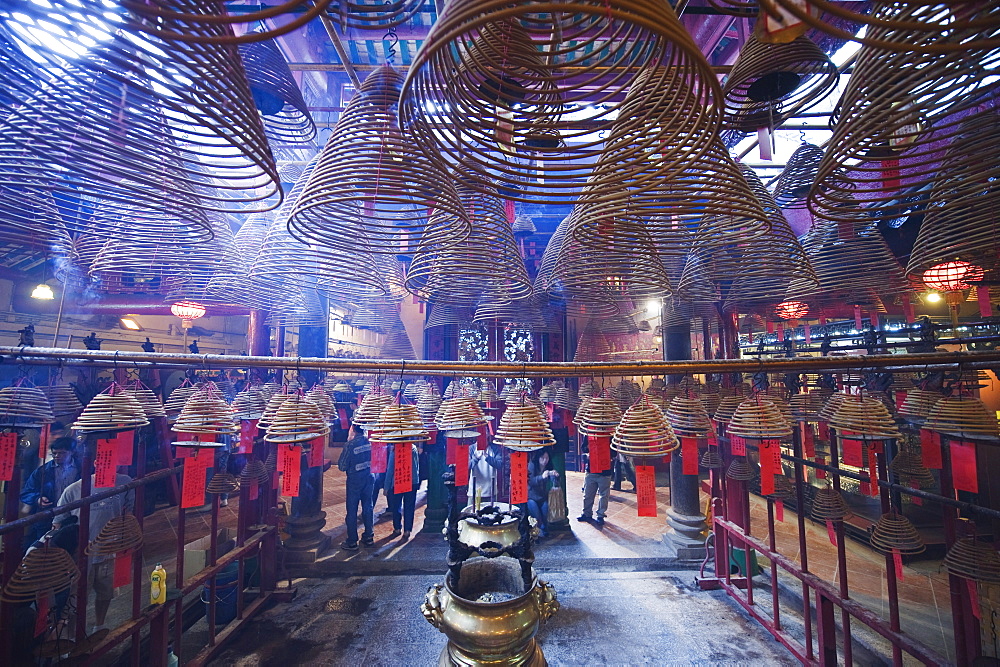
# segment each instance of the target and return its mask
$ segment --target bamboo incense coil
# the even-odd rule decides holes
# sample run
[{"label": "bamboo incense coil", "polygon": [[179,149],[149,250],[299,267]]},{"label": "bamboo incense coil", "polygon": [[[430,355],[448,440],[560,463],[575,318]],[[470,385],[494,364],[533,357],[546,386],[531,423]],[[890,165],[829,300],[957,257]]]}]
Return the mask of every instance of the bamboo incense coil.
[{"label": "bamboo incense coil", "polygon": [[270,474],[266,467],[265,463],[257,459],[249,459],[240,472],[240,485],[249,487],[254,480],[261,486],[268,484],[270,480]]},{"label": "bamboo incense coil", "polygon": [[736,481],[749,481],[753,479],[755,472],[752,465],[746,457],[738,456],[732,459],[726,472],[726,478]]},{"label": "bamboo incense coil", "polygon": [[935,487],[936,483],[934,476],[928,468],[923,465],[920,453],[911,449],[901,449],[892,459],[888,466],[889,471],[894,473],[906,484],[911,484],[922,489]]},{"label": "bamboo incense coil", "polygon": [[480,391],[477,400],[481,404],[499,402],[500,400],[499,396],[493,387],[487,386]]},{"label": "bamboo incense coil", "polygon": [[592,398],[579,408],[574,421],[581,434],[589,436],[607,436],[614,433],[623,416],[620,407],[616,401],[605,396],[597,396]]},{"label": "bamboo incense coil", "polygon": [[823,157],[823,149],[808,143],[803,143],[790,156],[786,165],[779,175],[773,191],[773,197],[776,203],[784,209],[791,208],[804,208],[806,199],[818,172],[818,166]]},{"label": "bamboo incense coil", "polygon": [[325,437],[330,431],[326,417],[320,407],[308,397],[300,393],[290,394],[288,399],[282,402],[273,416],[268,422],[264,438],[265,442],[276,443],[304,443]]},{"label": "bamboo incense coil", "polygon": [[701,467],[709,470],[720,469],[724,466],[724,463],[720,453],[714,448],[710,447],[701,455],[700,462]]},{"label": "bamboo incense coil", "polygon": [[852,398],[851,396],[842,392],[837,392],[830,395],[821,409],[817,413],[817,420],[829,422],[834,416],[842,403]]},{"label": "bamboo incense coil", "polygon": [[0,425],[20,427],[38,427],[54,422],[55,418],[47,397],[41,389],[25,384],[20,384],[0,389]]},{"label": "bamboo incense coil", "polygon": [[250,384],[242,391],[237,393],[232,404],[234,415],[237,419],[244,420],[260,419],[264,412],[267,406],[267,400],[261,386]]},{"label": "bamboo incense coil", "polygon": [[980,541],[974,535],[957,539],[945,556],[943,563],[945,570],[952,575],[977,582],[992,583],[1000,583],[1000,556],[993,545]]},{"label": "bamboo incense coil", "polygon": [[415,405],[424,425],[430,427],[435,426],[435,418],[443,402],[441,397],[434,393],[426,392],[418,398]]},{"label": "bamboo incense coil", "polygon": [[903,555],[909,555],[921,553],[926,549],[924,543],[911,521],[894,510],[880,516],[875,525],[871,528],[870,541],[872,547],[879,551],[887,554],[896,551]]},{"label": "bamboo incense coil", "polygon": [[846,438],[862,440],[876,440],[900,438],[902,435],[884,403],[873,398],[859,395],[842,400],[830,420],[830,425],[838,430],[838,434]]},{"label": "bamboo incense coil", "polygon": [[390,404],[383,408],[376,423],[371,427],[368,438],[373,442],[386,443],[409,443],[426,442],[430,439],[429,432],[425,426],[415,405],[409,404]]},{"label": "bamboo incense coil", "polygon": [[307,392],[306,398],[318,406],[323,417],[327,422],[332,421],[334,417],[337,413],[335,404],[328,394],[324,390],[322,386],[317,385]]},{"label": "bamboo incense coil", "polygon": [[824,406],[828,400],[828,396],[818,391],[810,391],[793,395],[789,401],[790,408],[793,419],[797,421],[806,421],[813,422],[818,420],[818,413]]},{"label": "bamboo incense coil", "polygon": [[262,429],[266,429],[274,418],[281,405],[286,401],[292,398],[295,394],[289,391],[287,386],[283,386],[280,391],[271,395],[264,410],[259,419],[258,423],[258,427]]},{"label": "bamboo incense coil", "polygon": [[486,421],[482,408],[474,398],[467,396],[460,396],[453,398],[447,399],[442,402],[435,417],[437,428],[442,431],[460,431],[475,430]]},{"label": "bamboo incense coil", "polygon": [[188,398],[198,390],[197,386],[185,382],[172,390],[164,404],[164,409],[166,413],[171,414],[179,413],[183,408]]},{"label": "bamboo incense coil", "polygon": [[835,522],[841,521],[854,514],[841,493],[830,485],[816,490],[812,504],[811,516],[814,520],[822,522],[830,521]]},{"label": "bamboo incense coil", "polygon": [[555,405],[560,408],[575,412],[580,408],[581,401],[576,391],[568,387],[562,387],[556,391],[555,400]]},{"label": "bamboo incense coil", "polygon": [[626,456],[639,458],[643,457],[660,458],[679,448],[680,444],[668,420],[660,409],[642,400],[626,410],[615,430],[611,442],[612,450]]},{"label": "bamboo incense coil", "polygon": [[516,451],[530,452],[548,446],[554,445],[555,441],[551,429],[545,419],[545,414],[543,410],[534,405],[519,405],[515,404],[508,406],[500,420],[494,439],[494,443]]},{"label": "bamboo incense coil", "polygon": [[28,553],[18,566],[0,592],[0,601],[17,604],[34,602],[38,596],[58,593],[69,590],[79,578],[80,573],[73,559],[67,551],[46,545]]},{"label": "bamboo incense coil", "polygon": [[768,496],[775,499],[791,499],[795,497],[795,486],[788,477],[780,472],[774,473],[774,492]]},{"label": "bamboo incense coil", "polygon": [[136,517],[130,513],[126,513],[119,516],[115,516],[108,520],[95,539],[86,546],[86,553],[91,556],[108,556],[138,548],[143,544],[143,536],[141,528]]},{"label": "bamboo incense coil", "polygon": [[128,430],[147,425],[149,421],[141,404],[133,397],[122,390],[120,386],[113,384],[110,388],[95,396],[86,406],[72,426],[72,430],[87,432]]},{"label": "bamboo incense coil", "polygon": [[130,394],[139,402],[148,418],[153,418],[166,417],[166,413],[162,402],[158,396],[151,390],[140,382],[136,382],[125,387],[124,392]]},{"label": "bamboo incense coil", "polygon": [[598,395],[600,391],[599,387],[591,379],[580,383],[577,391],[580,397],[592,397]]},{"label": "bamboo incense coil", "polygon": [[987,409],[982,400],[971,396],[954,396],[941,398],[932,407],[922,427],[961,438],[992,439],[1000,438],[1000,427],[995,413]]},{"label": "bamboo incense coil", "polygon": [[706,407],[698,397],[686,398],[681,395],[673,399],[665,411],[665,416],[675,433],[680,436],[693,437],[707,437],[713,429]]},{"label": "bamboo incense coil", "polygon": [[233,435],[239,433],[239,428],[232,408],[214,384],[208,384],[192,394],[188,399],[173,425],[173,430],[178,433],[188,433],[210,435]]},{"label": "bamboo incense coil", "polygon": [[84,408],[71,385],[65,384],[55,384],[40,388],[48,400],[54,416],[57,417],[71,415],[74,419]]},{"label": "bamboo incense coil", "polygon": [[787,418],[773,402],[757,397],[753,397],[743,401],[736,410],[728,424],[727,435],[755,439],[785,439],[791,437],[792,430]]},{"label": "bamboo incense coil", "polygon": [[[466,325],[472,321],[473,315],[472,310],[468,308],[458,307],[445,303],[436,303],[429,306],[429,314],[423,328],[428,329],[438,327],[461,327]],[[456,335],[456,332],[450,335]]]},{"label": "bamboo incense coil", "polygon": [[617,402],[619,407],[623,412],[637,402],[642,396],[642,391],[640,387],[632,382],[624,379],[609,388],[608,395]]},{"label": "bamboo incense coil", "polygon": [[400,326],[387,332],[382,346],[379,351],[379,358],[384,359],[415,359],[416,355],[409,337],[404,327]]},{"label": "bamboo incense coil", "polygon": [[209,481],[206,487],[206,491],[211,494],[229,494],[238,492],[240,488],[240,480],[235,476],[231,474],[223,472],[216,472]]},{"label": "bamboo incense coil", "polygon": [[263,39],[251,43],[239,45],[238,51],[246,72],[248,84],[256,106],[261,115],[265,131],[269,139],[287,143],[298,143],[311,142],[316,134],[316,127],[300,89],[276,41],[272,39]]},{"label": "bamboo incense coil", "polygon": [[717,422],[728,425],[738,408],[744,401],[744,396],[741,395],[737,396],[726,396],[722,397],[716,410],[713,417]]}]

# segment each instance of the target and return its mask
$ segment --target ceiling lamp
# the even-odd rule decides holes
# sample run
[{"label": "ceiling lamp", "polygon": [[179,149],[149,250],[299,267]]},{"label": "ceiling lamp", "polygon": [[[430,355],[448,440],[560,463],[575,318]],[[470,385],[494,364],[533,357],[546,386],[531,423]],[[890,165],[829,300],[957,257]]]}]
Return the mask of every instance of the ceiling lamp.
[{"label": "ceiling lamp", "polygon": [[200,304],[188,301],[182,301],[172,304],[170,307],[172,314],[182,319],[182,327],[186,329],[191,328],[193,320],[200,318],[206,314],[206,307]]},{"label": "ceiling lamp", "polygon": [[45,283],[41,283],[36,286],[33,289],[30,296],[35,299],[42,300],[53,300],[55,297],[52,287]]},{"label": "ceiling lamp", "polygon": [[779,317],[786,320],[795,320],[800,319],[808,313],[809,307],[807,303],[799,301],[786,301],[775,306],[775,314]]},{"label": "ceiling lamp", "polygon": [[953,329],[957,329],[959,309],[964,297],[962,290],[972,288],[971,283],[983,280],[984,272],[981,267],[964,261],[950,261],[933,266],[925,271],[922,277],[924,284],[931,288],[945,292],[945,299],[949,306]]}]

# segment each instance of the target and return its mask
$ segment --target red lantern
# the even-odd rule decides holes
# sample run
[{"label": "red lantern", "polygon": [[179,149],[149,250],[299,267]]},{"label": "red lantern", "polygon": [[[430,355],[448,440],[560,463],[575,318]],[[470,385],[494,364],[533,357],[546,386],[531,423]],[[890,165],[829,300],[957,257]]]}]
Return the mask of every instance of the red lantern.
[{"label": "red lantern", "polygon": [[800,319],[808,313],[810,307],[806,303],[798,301],[791,301],[781,303],[775,306],[775,314],[783,319],[788,320]]},{"label": "red lantern", "polygon": [[200,318],[206,314],[206,308],[200,304],[188,301],[183,301],[172,304],[170,307],[172,314],[184,320],[192,320]]},{"label": "red lantern", "polygon": [[984,276],[983,268],[964,261],[953,261],[936,265],[926,270],[922,276],[924,284],[933,289],[946,292],[953,292],[971,288],[971,282],[977,282],[982,280]]}]

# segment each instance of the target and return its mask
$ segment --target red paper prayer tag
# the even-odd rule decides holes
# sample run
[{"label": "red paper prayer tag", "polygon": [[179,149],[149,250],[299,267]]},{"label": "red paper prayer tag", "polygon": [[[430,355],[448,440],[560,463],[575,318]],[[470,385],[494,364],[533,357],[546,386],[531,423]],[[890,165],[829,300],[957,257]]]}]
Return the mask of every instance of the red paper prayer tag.
[{"label": "red paper prayer tag", "polygon": [[854,305],[854,317],[856,328],[856,330],[860,332],[862,328],[862,315],[860,305]]},{"label": "red paper prayer tag", "polygon": [[458,438],[449,438],[446,439],[446,453],[445,461],[446,465],[452,465],[456,463],[457,449],[459,442]]},{"label": "red paper prayer tag", "polygon": [[974,443],[965,441],[950,441],[950,448],[953,487],[957,490],[978,493],[978,477],[976,459],[976,447]]},{"label": "red paper prayer tag", "polygon": [[682,453],[682,473],[686,475],[698,475],[699,471],[698,448],[698,443],[696,438],[690,437],[681,437]]},{"label": "red paper prayer tag", "polygon": [[904,391],[896,391],[894,398],[895,405],[897,412],[901,410],[905,401],[907,393]]},{"label": "red paper prayer tag", "polygon": [[412,459],[412,446],[410,442],[394,443],[394,482],[393,491],[395,494],[406,493],[412,491],[413,480]]},{"label": "red paper prayer tag", "polygon": [[245,454],[252,452],[254,438],[257,432],[258,424],[258,420],[253,419],[251,420],[241,420],[241,427],[239,444],[238,449],[238,453]]},{"label": "red paper prayer tag", "polygon": [[775,517],[778,522],[784,522],[784,505],[782,499],[777,499],[775,502]]},{"label": "red paper prayer tag", "polygon": [[825,421],[819,421],[817,426],[818,430],[818,434],[821,440],[827,442],[830,440],[830,430],[829,423]]},{"label": "red paper prayer tag", "polygon": [[50,424],[46,424],[41,427],[39,442],[39,459],[43,461],[46,459],[48,451],[48,444],[50,436]]},{"label": "red paper prayer tag", "polygon": [[253,479],[250,483],[248,497],[249,495],[249,500],[257,500],[259,493],[259,484],[257,479]]},{"label": "red paper prayer tag", "polygon": [[636,482],[636,488],[638,512],[638,516],[643,517],[657,517],[657,507],[655,483],[655,466],[635,466]]},{"label": "red paper prayer tag", "polygon": [[874,496],[872,497],[879,495],[878,472],[875,446],[870,446],[868,450],[868,460],[869,488],[869,495]]},{"label": "red paper prayer tag", "polygon": [[347,411],[345,407],[338,407],[337,412],[339,424],[341,430],[348,430],[350,426]]},{"label": "red paper prayer tag", "polygon": [[[826,479],[827,475],[827,471],[823,469],[817,468],[815,471],[817,479]],[[825,457],[816,457],[815,462],[825,466],[826,461]]]},{"label": "red paper prayer tag", "polygon": [[371,454],[372,458],[371,463],[371,469],[373,474],[383,474],[387,472],[388,451],[388,447],[387,443],[381,442],[371,442]]},{"label": "red paper prayer tag", "polygon": [[907,293],[902,296],[902,302],[905,319],[907,324],[913,323],[915,320],[914,308]]},{"label": "red paper prayer tag", "polygon": [[766,322],[766,332],[769,334],[773,334],[775,331],[774,322],[770,321]]},{"label": "red paper prayer tag", "polygon": [[133,462],[134,441],[135,431],[130,430],[118,433],[116,437],[116,447],[117,465],[131,466]]},{"label": "red paper prayer tag", "polygon": [[842,462],[846,465],[858,468],[862,468],[866,466],[862,455],[862,444],[861,440],[843,438],[841,441],[841,450]]},{"label": "red paper prayer tag", "polygon": [[707,435],[707,441],[709,446],[713,446],[717,447],[719,443],[718,442],[718,437],[714,427],[714,422],[712,428]]},{"label": "red paper prayer tag", "polygon": [[488,449],[488,435],[486,427],[481,424],[478,428],[479,433],[477,439],[477,449],[481,451]]},{"label": "red paper prayer tag", "polygon": [[528,471],[527,467],[528,459],[528,453],[516,451],[511,453],[510,458],[510,503],[515,504],[527,503],[528,499]]},{"label": "red paper prayer tag", "polygon": [[829,540],[832,545],[836,547],[837,545],[837,540],[836,531],[832,520],[828,519],[826,521],[826,526]]},{"label": "red paper prayer tag", "polygon": [[[297,497],[300,491],[301,463],[301,459],[302,447],[294,445],[282,445],[285,460],[283,472],[281,478],[281,494],[286,496]],[[281,458],[281,452],[279,452],[279,458]]]},{"label": "red paper prayer tag", "polygon": [[178,442],[187,442],[196,440],[196,434],[192,433],[180,432],[175,432],[175,440]]},{"label": "red paper prayer tag", "polygon": [[801,431],[804,455],[808,458],[812,458],[816,456],[815,445],[815,435],[811,425],[806,422],[800,422]]},{"label": "red paper prayer tag", "polygon": [[4,433],[0,435],[0,481],[9,481],[13,479],[13,474],[16,463],[16,454],[18,437],[16,433]]},{"label": "red paper prayer tag", "polygon": [[115,560],[113,578],[113,587],[118,588],[130,584],[132,580],[132,556],[131,552],[122,552],[116,555]]},{"label": "red paper prayer tag", "polygon": [[740,436],[734,435],[730,437],[730,444],[731,454],[735,456],[746,456],[746,447],[745,440]]},{"label": "red paper prayer tag", "polygon": [[98,439],[97,444],[96,454],[94,462],[95,476],[94,483],[95,488],[109,488],[115,486],[115,481],[117,465],[117,448],[118,444],[115,439]]},{"label": "red paper prayer tag", "polygon": [[897,581],[904,581],[903,565],[900,551],[897,549],[892,549],[892,556],[895,574]]},{"label": "red paper prayer tag", "polygon": [[990,301],[990,294],[989,287],[980,283],[976,288],[978,305],[980,310],[980,315],[983,317],[992,317],[992,305]]},{"label": "red paper prayer tag", "polygon": [[588,436],[589,452],[589,472],[594,473],[599,473],[607,470],[611,467],[610,444],[610,436]]},{"label": "red paper prayer tag", "polygon": [[458,486],[467,486],[469,483],[469,445],[458,445],[456,453],[455,470],[455,484]]},{"label": "red paper prayer tag", "polygon": [[940,437],[938,432],[927,429],[920,429],[921,457],[924,466],[931,469],[942,469],[943,465]]},{"label": "red paper prayer tag", "polygon": [[182,491],[181,508],[201,507],[205,503],[206,470],[214,461],[214,452],[208,449],[199,449],[192,451],[185,461],[182,473]]},{"label": "red paper prayer tag", "polygon": [[804,325],[804,334],[805,342],[806,346],[811,344],[811,331],[810,324],[806,323]]},{"label": "red paper prayer tag", "polygon": [[36,596],[36,619],[33,636],[36,637],[47,631],[50,626],[50,621],[49,616],[51,609],[51,600],[52,594],[49,592],[44,592]]},{"label": "red paper prayer tag", "polygon": [[310,441],[310,450],[308,460],[308,467],[316,467],[324,465],[324,455],[326,443],[326,436],[322,436]]},{"label": "red paper prayer tag", "polygon": [[981,619],[981,610],[978,593],[978,583],[972,579],[966,579],[967,588],[970,602],[970,606],[973,616],[977,619]]},{"label": "red paper prayer tag", "polygon": [[883,190],[894,190],[899,188],[901,184],[900,178],[899,159],[887,159],[881,161],[882,176]]},{"label": "red paper prayer tag", "polygon": [[554,407],[555,409],[554,403],[549,402],[544,404],[546,412],[546,421],[551,422],[554,420]]}]

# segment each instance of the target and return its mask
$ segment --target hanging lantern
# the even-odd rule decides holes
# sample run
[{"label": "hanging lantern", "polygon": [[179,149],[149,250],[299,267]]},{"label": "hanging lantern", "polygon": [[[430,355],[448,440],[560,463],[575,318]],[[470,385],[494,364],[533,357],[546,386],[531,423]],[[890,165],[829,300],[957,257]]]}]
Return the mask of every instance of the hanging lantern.
[{"label": "hanging lantern", "polygon": [[970,283],[980,281],[984,278],[984,273],[981,267],[962,261],[952,261],[935,265],[924,272],[922,277],[924,284],[933,289],[946,292],[953,292],[972,288]]},{"label": "hanging lantern", "polygon": [[176,316],[187,322],[201,317],[206,314],[206,308],[202,305],[194,302],[186,301],[181,301],[175,303],[170,306],[171,313]]},{"label": "hanging lantern", "polygon": [[793,320],[800,319],[808,313],[809,307],[807,303],[799,301],[787,301],[776,305],[774,311],[777,316],[786,320]]}]

